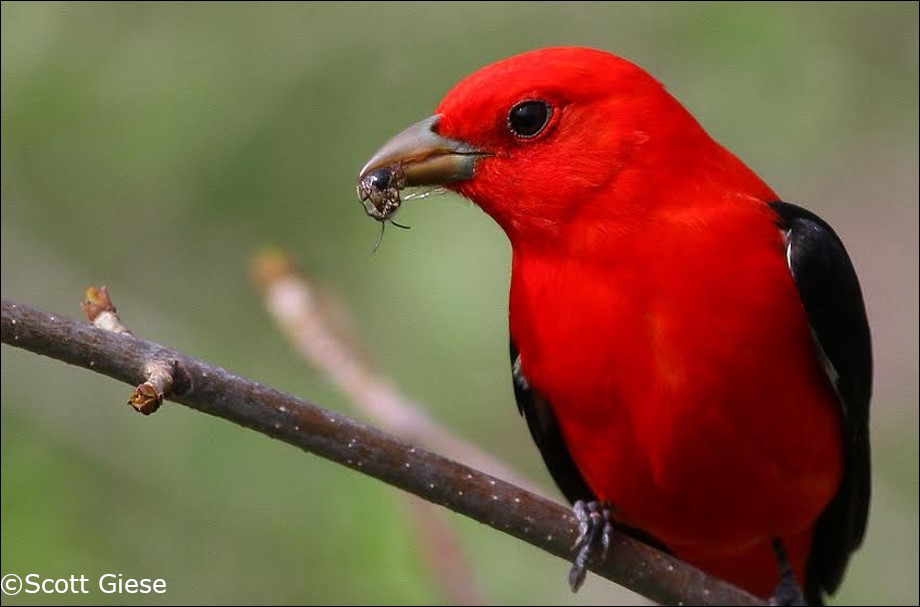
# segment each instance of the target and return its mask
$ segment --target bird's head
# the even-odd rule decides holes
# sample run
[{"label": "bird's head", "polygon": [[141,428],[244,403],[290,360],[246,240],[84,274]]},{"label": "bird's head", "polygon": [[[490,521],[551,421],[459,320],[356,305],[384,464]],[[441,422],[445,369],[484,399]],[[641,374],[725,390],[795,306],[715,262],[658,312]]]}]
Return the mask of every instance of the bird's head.
[{"label": "bird's head", "polygon": [[491,215],[514,241],[552,238],[574,223],[615,219],[636,213],[631,206],[643,203],[635,192],[647,175],[643,168],[662,162],[658,151],[667,148],[671,157],[706,135],[695,121],[650,75],[632,63],[602,51],[584,48],[552,48],[528,52],[487,66],[460,81],[440,103],[434,115],[415,124],[386,143],[366,164],[358,180],[374,177],[385,167],[398,167],[402,186],[443,186],[470,199]]}]

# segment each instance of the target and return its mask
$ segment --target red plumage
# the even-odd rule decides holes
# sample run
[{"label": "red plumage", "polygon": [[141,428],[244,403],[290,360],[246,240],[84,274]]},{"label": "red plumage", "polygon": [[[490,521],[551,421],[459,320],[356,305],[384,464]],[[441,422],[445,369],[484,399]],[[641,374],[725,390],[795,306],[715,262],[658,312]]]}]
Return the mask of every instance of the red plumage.
[{"label": "red plumage", "polygon": [[[710,137],[681,105],[642,69],[606,53],[555,49],[507,60],[480,71],[458,84],[437,109],[440,134],[495,153],[477,169],[476,178],[454,186],[490,214],[506,232],[514,248],[509,321],[527,379],[550,401],[575,464],[599,499],[612,501],[622,521],[649,532],[680,556],[762,596],[769,596],[779,581],[770,542],[776,536],[789,542],[790,559],[802,580],[811,527],[838,488],[843,459],[836,399],[817,360],[806,316],[784,258],[784,244],[767,203],[779,198],[754,173]],[[527,96],[548,100],[555,110],[542,141],[520,145],[493,115]],[[533,79],[532,63],[542,62],[541,79]]]},{"label": "red plumage", "polygon": [[[786,234],[777,227],[776,194],[751,170],[707,134],[695,119],[654,79],[637,66],[604,52],[575,47],[534,51],[490,65],[459,82],[437,108],[436,135],[480,151],[473,176],[446,184],[491,215],[507,234],[513,248],[509,323],[527,385],[548,400],[572,462],[596,498],[613,503],[620,522],[647,531],[681,558],[767,598],[779,582],[771,541],[782,539],[799,580],[806,580],[815,525],[841,486],[848,459],[840,397],[829,378],[788,259]],[[509,108],[536,99],[550,110],[544,128],[524,138],[509,126]],[[830,573],[815,584],[831,591],[839,580]],[[862,538],[864,516],[854,533]]]}]

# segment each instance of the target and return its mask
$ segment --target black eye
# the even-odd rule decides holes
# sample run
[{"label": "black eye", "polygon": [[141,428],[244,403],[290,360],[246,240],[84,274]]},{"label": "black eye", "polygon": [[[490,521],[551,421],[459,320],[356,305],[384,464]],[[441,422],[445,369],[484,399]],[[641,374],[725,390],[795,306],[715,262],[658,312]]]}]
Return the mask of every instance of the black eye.
[{"label": "black eye", "polygon": [[521,138],[531,138],[540,133],[546,126],[552,113],[552,109],[545,102],[537,100],[529,100],[518,103],[510,111],[508,117],[508,126],[513,134]]}]

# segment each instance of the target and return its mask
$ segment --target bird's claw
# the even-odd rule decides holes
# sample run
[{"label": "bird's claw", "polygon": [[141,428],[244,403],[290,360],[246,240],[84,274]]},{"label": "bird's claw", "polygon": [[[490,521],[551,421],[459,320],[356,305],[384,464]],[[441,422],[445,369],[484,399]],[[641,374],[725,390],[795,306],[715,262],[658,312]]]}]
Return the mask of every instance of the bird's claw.
[{"label": "bird's claw", "polygon": [[596,501],[586,502],[582,500],[577,500],[572,508],[579,525],[579,534],[573,547],[577,552],[574,562],[569,574],[569,584],[572,592],[577,592],[583,583],[590,565],[602,562],[606,559],[610,543],[610,538],[613,530],[612,519],[613,510],[609,503]]}]

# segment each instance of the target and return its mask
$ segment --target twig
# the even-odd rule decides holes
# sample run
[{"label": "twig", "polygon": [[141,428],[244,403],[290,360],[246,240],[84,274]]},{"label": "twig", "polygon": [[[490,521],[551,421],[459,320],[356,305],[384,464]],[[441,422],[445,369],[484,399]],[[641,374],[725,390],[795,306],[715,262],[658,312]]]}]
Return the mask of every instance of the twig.
[{"label": "twig", "polygon": [[115,307],[105,286],[99,287],[89,286],[85,292],[85,298],[81,303],[81,307],[90,322],[98,328],[118,333],[132,334],[122,323]]},{"label": "twig", "polygon": [[[318,368],[345,394],[357,408],[387,431],[408,440],[433,447],[448,456],[538,494],[540,490],[506,466],[474,445],[450,432],[431,418],[422,405],[406,396],[385,377],[376,372],[338,332],[322,305],[322,294],[297,268],[292,258],[282,251],[274,249],[262,252],[253,262],[253,275],[269,311],[300,354]],[[344,319],[335,319],[344,324]]]},{"label": "twig", "polygon": [[[571,559],[577,524],[567,508],[490,476],[394,438],[374,428],[228,372],[220,368],[134,336],[109,332],[63,317],[52,315],[3,299],[0,333],[3,342],[95,371],[134,385],[144,381],[149,362],[156,360],[174,360],[174,384],[168,399],[234,422],[369,475],[496,528],[562,558]],[[666,604],[729,605],[764,605],[763,601],[633,539],[616,534],[606,561],[591,570],[656,602]]]},{"label": "twig", "polygon": [[163,400],[172,387],[174,380],[174,365],[172,361],[154,360],[147,365],[145,372],[146,380],[135,388],[129,398],[128,402],[135,410],[144,415],[149,415],[157,411]]},{"label": "twig", "polygon": [[[447,456],[519,485],[503,466],[472,445],[458,438],[432,420],[418,404],[411,400],[370,365],[344,335],[352,328],[342,312],[335,319],[323,303],[323,293],[309,281],[289,254],[276,248],[261,251],[252,262],[252,274],[268,310],[287,338],[306,362],[320,369],[348,397],[353,405],[377,425],[404,439],[428,446],[437,445]],[[460,541],[449,524],[444,510],[406,494],[406,513],[415,532],[415,539],[424,564],[448,605],[478,605],[487,603],[478,593],[473,575]]]},{"label": "twig", "polygon": [[[174,365],[171,360],[155,359],[148,363],[145,370],[145,381],[136,386],[127,402],[138,412],[144,415],[149,415],[157,411],[173,384]],[[122,323],[115,307],[105,286],[99,287],[90,286],[86,289],[85,298],[81,303],[81,307],[91,323],[98,328],[116,333],[131,335],[132,334]]]}]

